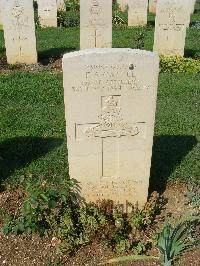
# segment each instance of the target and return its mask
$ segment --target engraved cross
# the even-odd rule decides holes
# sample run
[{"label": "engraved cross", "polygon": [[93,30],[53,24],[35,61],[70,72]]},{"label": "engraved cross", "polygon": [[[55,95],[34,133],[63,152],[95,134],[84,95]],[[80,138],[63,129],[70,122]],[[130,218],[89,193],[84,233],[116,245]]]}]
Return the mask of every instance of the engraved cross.
[{"label": "engraved cross", "polygon": [[17,42],[18,43],[17,48],[18,46],[20,56],[22,56],[22,48],[23,50],[22,45],[22,41],[28,40],[27,39],[27,37],[23,37],[23,39],[20,35],[16,38],[13,38],[13,42]]},{"label": "engraved cross", "polygon": [[134,124],[130,125],[124,121],[121,110],[120,103],[121,95],[102,96],[101,104],[101,108],[100,123],[80,124],[75,124],[75,133],[76,139],[79,139],[78,132],[82,131],[84,138],[100,138],[102,142],[102,177],[119,177],[119,168],[120,152],[120,148],[119,141],[121,137],[132,137],[138,135],[144,134],[144,122],[138,122]]},{"label": "engraved cross", "polygon": [[90,35],[93,37],[94,37],[95,46],[93,47],[98,48],[98,37],[101,37],[101,33],[99,33],[99,32],[96,28],[94,31],[94,35]]}]

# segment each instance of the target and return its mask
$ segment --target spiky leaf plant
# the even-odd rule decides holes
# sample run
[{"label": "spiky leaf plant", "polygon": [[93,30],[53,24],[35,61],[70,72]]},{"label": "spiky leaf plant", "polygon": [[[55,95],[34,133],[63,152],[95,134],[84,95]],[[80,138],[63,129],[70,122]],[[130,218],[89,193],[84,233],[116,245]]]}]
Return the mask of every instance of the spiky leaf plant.
[{"label": "spiky leaf plant", "polygon": [[158,241],[157,246],[160,252],[160,256],[163,266],[171,266],[173,262],[176,257],[181,255],[182,252],[192,247],[194,247],[194,245],[198,243],[198,240],[193,239],[190,232],[192,224],[197,221],[200,220],[200,216],[194,216],[190,214],[185,214],[182,218],[178,220],[174,226],[174,227],[167,221],[163,229],[159,235],[158,237]]}]

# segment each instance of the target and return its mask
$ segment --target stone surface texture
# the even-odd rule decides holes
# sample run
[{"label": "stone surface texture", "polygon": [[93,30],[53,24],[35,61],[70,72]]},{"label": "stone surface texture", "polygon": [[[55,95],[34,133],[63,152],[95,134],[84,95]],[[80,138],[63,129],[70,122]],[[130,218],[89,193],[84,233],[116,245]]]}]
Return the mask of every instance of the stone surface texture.
[{"label": "stone surface texture", "polygon": [[154,13],[156,13],[156,9],[157,3],[158,0],[149,0],[149,12]]},{"label": "stone surface texture", "polygon": [[154,42],[154,46],[153,50],[159,54],[163,55],[174,56],[183,56],[184,52],[186,33],[186,29],[188,22],[189,16],[188,12],[190,5],[188,0],[160,0],[157,4],[157,8],[155,24]]},{"label": "stone surface texture", "polygon": [[121,11],[125,11],[128,5],[128,1],[130,0],[117,0],[117,1],[119,5],[119,7]]},{"label": "stone surface texture", "polygon": [[34,12],[33,5],[33,1],[21,0],[4,0],[2,3],[4,7],[3,13],[4,29],[4,34],[6,51],[7,61],[9,64],[24,63],[29,64],[33,64],[37,63],[36,39],[35,34]]},{"label": "stone surface texture", "polygon": [[65,54],[63,58],[64,90],[65,110],[67,129],[67,137],[69,168],[70,177],[75,179],[79,182],[80,190],[80,197],[83,197],[87,202],[108,199],[112,200],[124,211],[129,211],[130,204],[138,204],[140,208],[147,201],[150,172],[156,105],[156,101],[159,66],[159,58],[155,53],[138,50],[115,48],[117,49],[92,49],[71,53]]},{"label": "stone surface texture", "polygon": [[112,47],[112,0],[81,0],[80,3],[80,49],[99,48],[108,48]]},{"label": "stone surface texture", "polygon": [[0,0],[0,25],[3,25],[3,11],[2,8],[3,10],[3,5],[2,4],[3,0]]},{"label": "stone surface texture", "polygon": [[38,4],[38,15],[41,27],[57,27],[57,1],[55,0],[37,0]]},{"label": "stone surface texture", "polygon": [[129,0],[128,3],[128,26],[146,26],[147,24],[147,16],[148,0]]}]

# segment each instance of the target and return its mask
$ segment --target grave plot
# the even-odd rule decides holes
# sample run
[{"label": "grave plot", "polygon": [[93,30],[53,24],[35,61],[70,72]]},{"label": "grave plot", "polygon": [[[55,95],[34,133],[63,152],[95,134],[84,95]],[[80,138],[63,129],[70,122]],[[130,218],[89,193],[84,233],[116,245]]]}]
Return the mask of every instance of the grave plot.
[{"label": "grave plot", "polygon": [[[193,14],[190,5],[184,22],[187,27],[185,41],[184,56],[159,56],[159,75],[158,71],[158,55],[153,52],[155,17],[161,19],[157,8],[156,14],[147,13],[147,26],[128,27],[128,10],[122,12],[115,4],[104,12],[104,1],[94,0],[89,2],[89,12],[80,12],[80,1],[71,0],[66,3],[66,11],[57,11],[57,27],[41,27],[38,18],[38,4],[30,5],[34,9],[38,62],[33,64],[16,62],[10,65],[6,56],[7,42],[3,36],[7,34],[0,25],[0,231],[0,265],[47,266],[109,265],[111,258],[119,262],[114,265],[155,266],[168,263],[172,258],[174,266],[190,266],[199,265],[199,250],[192,240],[192,250],[180,251],[177,255],[173,248],[180,245],[174,240],[168,257],[160,256],[157,245],[166,250],[162,236],[173,231],[176,240],[183,236],[181,244],[199,236],[191,220],[198,220],[199,204],[199,114],[198,110],[199,94],[200,52],[199,48],[200,36],[199,26],[200,14],[200,4],[197,0]],[[18,58],[29,49],[29,56],[34,43],[29,44],[32,28],[25,23],[34,17],[20,11],[22,1],[8,0],[18,12],[22,26],[17,32],[17,19],[13,17],[11,4],[7,21],[14,21],[5,29],[10,31],[9,42]],[[97,28],[96,38],[91,37],[87,30],[88,41],[96,44],[108,37],[107,30],[109,26],[109,48],[80,49],[80,22],[82,18]],[[182,224],[178,230],[174,231],[175,224],[181,221],[187,213],[187,223]],[[22,5],[26,9],[31,0]],[[20,44],[23,49],[16,48]]]}]

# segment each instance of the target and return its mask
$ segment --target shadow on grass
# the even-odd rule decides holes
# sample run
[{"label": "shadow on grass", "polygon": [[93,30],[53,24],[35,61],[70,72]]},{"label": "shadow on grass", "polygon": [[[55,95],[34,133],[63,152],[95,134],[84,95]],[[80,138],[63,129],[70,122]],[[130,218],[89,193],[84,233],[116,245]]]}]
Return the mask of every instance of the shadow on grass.
[{"label": "shadow on grass", "polygon": [[59,146],[63,143],[63,140],[58,138],[51,138],[31,137],[18,137],[9,139],[0,143],[0,185],[4,181],[16,170],[24,167],[45,154]]},{"label": "shadow on grass", "polygon": [[68,53],[76,50],[77,49],[76,47],[72,47],[68,48],[64,47],[66,48],[53,48],[40,52],[38,52],[38,58],[39,62],[43,65],[49,65],[47,64],[52,63],[56,60],[60,58],[66,53]]},{"label": "shadow on grass", "polygon": [[1,47],[3,48],[0,48],[0,53],[2,53],[2,54],[6,52],[6,51],[5,47]]},{"label": "shadow on grass", "polygon": [[195,59],[199,56],[197,55],[200,54],[200,50],[186,49],[185,48],[184,55],[184,56],[188,58],[188,57],[191,58]]},{"label": "shadow on grass", "polygon": [[155,28],[155,21],[148,21],[147,23],[147,27],[154,28]]},{"label": "shadow on grass", "polygon": [[157,191],[160,192],[164,192],[169,177],[177,165],[179,165],[185,156],[197,145],[197,141],[196,137],[192,136],[176,136],[165,135],[159,136],[154,137],[154,141],[152,157],[151,173],[150,182],[149,192]]}]

